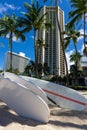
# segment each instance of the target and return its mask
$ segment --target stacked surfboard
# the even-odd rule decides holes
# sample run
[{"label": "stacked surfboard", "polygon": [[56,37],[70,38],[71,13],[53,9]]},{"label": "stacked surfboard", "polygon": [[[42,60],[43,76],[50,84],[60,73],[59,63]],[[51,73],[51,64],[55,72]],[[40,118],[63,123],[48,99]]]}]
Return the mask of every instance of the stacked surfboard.
[{"label": "stacked surfboard", "polygon": [[50,111],[48,105],[50,104],[54,106],[58,106],[64,108],[68,108],[68,109],[81,111],[85,109],[87,106],[87,99],[82,95],[78,92],[74,90],[64,86],[56,84],[51,82],[29,77],[25,76],[18,76],[12,73],[7,72],[3,72],[1,75],[0,80],[0,99],[4,101],[7,105],[15,111],[22,116],[34,119],[44,123],[46,123],[49,121]]},{"label": "stacked surfboard", "polygon": [[43,92],[43,90],[37,86],[36,86],[32,83],[28,82],[20,77],[16,75],[11,73],[5,73],[7,72],[3,73],[3,76],[1,76],[0,81],[0,99],[4,101],[8,106],[20,115],[24,117],[31,118],[38,121],[45,123],[47,123],[49,121],[50,111],[48,106],[46,102],[47,102],[47,98],[45,92]]}]

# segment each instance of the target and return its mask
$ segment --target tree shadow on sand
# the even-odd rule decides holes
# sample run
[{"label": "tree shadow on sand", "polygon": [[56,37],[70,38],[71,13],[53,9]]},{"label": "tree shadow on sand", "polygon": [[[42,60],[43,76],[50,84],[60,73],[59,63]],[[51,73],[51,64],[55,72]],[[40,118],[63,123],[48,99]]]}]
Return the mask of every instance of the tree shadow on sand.
[{"label": "tree shadow on sand", "polygon": [[81,130],[87,130],[87,125],[84,124],[84,125],[77,124],[68,122],[66,121],[67,122],[55,121],[50,120],[49,123],[55,125],[59,127],[60,126],[65,128],[65,129],[69,128],[73,128]]},{"label": "tree shadow on sand", "polygon": [[83,111],[78,111],[74,110],[76,111],[72,110],[66,109],[61,108],[57,110],[53,109],[55,110],[51,110],[51,115],[54,116],[59,116],[70,117],[74,118],[72,117],[76,117],[83,120],[83,119],[87,119],[87,109]]},{"label": "tree shadow on sand", "polygon": [[[70,128],[78,129],[83,130],[81,129],[86,130],[87,130],[87,126],[85,122],[84,124],[84,120],[86,120],[87,118],[87,109],[83,111],[76,111],[67,109],[59,108],[58,110],[56,109],[55,111],[55,108],[51,110],[51,115],[56,119],[54,120],[50,120],[49,123],[57,126],[64,127],[65,129]],[[65,120],[60,121],[61,117],[63,117],[61,118]],[[56,118],[58,115],[59,119],[57,120]]]}]

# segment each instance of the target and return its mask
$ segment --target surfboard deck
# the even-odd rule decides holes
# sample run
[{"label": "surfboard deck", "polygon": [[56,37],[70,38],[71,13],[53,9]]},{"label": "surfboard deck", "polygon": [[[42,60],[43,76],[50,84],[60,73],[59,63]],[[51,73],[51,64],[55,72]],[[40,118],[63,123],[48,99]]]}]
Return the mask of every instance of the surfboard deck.
[{"label": "surfboard deck", "polygon": [[28,82],[19,76],[15,74],[9,72],[5,72],[3,73],[4,77],[5,78],[9,78],[10,80],[15,82],[19,84],[20,86],[20,84],[24,86],[26,87],[24,88],[27,88],[33,92],[34,93],[38,95],[47,103],[47,96],[45,92],[37,85],[34,85],[36,84],[31,81]]},{"label": "surfboard deck", "polygon": [[36,94],[29,90],[30,89],[28,89],[24,87],[26,86],[20,85],[6,78],[0,78],[0,99],[4,101],[8,106],[20,115],[24,117],[30,118],[41,122],[46,123],[49,121],[50,111],[47,104],[45,102],[40,96]]},{"label": "surfboard deck", "polygon": [[59,106],[64,108],[68,108],[72,110],[76,110],[80,111],[84,110],[87,106],[87,99],[77,91],[67,87],[54,83],[48,81],[42,80],[35,78],[24,76],[21,77],[28,81],[31,81],[43,89],[46,93],[49,98],[50,96],[50,100],[51,99]]}]

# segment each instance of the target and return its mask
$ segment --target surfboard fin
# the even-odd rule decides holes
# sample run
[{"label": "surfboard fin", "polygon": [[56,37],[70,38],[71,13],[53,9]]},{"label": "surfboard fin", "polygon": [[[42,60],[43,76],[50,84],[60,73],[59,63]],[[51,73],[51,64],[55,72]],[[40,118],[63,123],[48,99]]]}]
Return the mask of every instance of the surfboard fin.
[{"label": "surfboard fin", "polygon": [[55,105],[57,105],[55,101],[54,101],[49,97],[47,95],[48,100],[50,101]]}]

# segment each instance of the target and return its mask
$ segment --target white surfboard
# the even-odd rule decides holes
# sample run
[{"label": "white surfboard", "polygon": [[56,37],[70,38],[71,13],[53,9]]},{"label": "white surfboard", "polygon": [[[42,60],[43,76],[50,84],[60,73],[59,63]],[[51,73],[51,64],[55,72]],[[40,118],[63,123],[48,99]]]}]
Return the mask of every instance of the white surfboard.
[{"label": "white surfboard", "polygon": [[48,81],[42,80],[36,78],[26,77],[28,76],[23,76],[21,77],[28,81],[31,81],[40,87],[45,91],[47,95],[50,99],[50,100],[54,102],[54,106],[55,104],[57,105],[64,108],[68,108],[72,110],[76,110],[80,111],[84,110],[87,106],[87,99],[85,97],[75,90],[69,88],[64,86],[53,83]]},{"label": "white surfboard", "polygon": [[8,106],[20,115],[26,117],[31,118],[38,121],[45,123],[46,123],[50,120],[49,119],[50,112],[48,107],[44,100],[38,95],[29,90],[30,89],[25,88],[25,86],[21,85],[18,84],[6,78],[0,78],[0,99],[4,101]]},{"label": "white surfboard", "polygon": [[15,74],[7,72],[3,72],[2,75],[3,73],[4,78],[8,78],[13,81],[15,81],[15,82],[24,86],[33,92],[38,95],[47,103],[47,96],[45,92],[37,85],[34,85],[36,84],[31,81],[28,82],[19,76],[18,76]]}]

